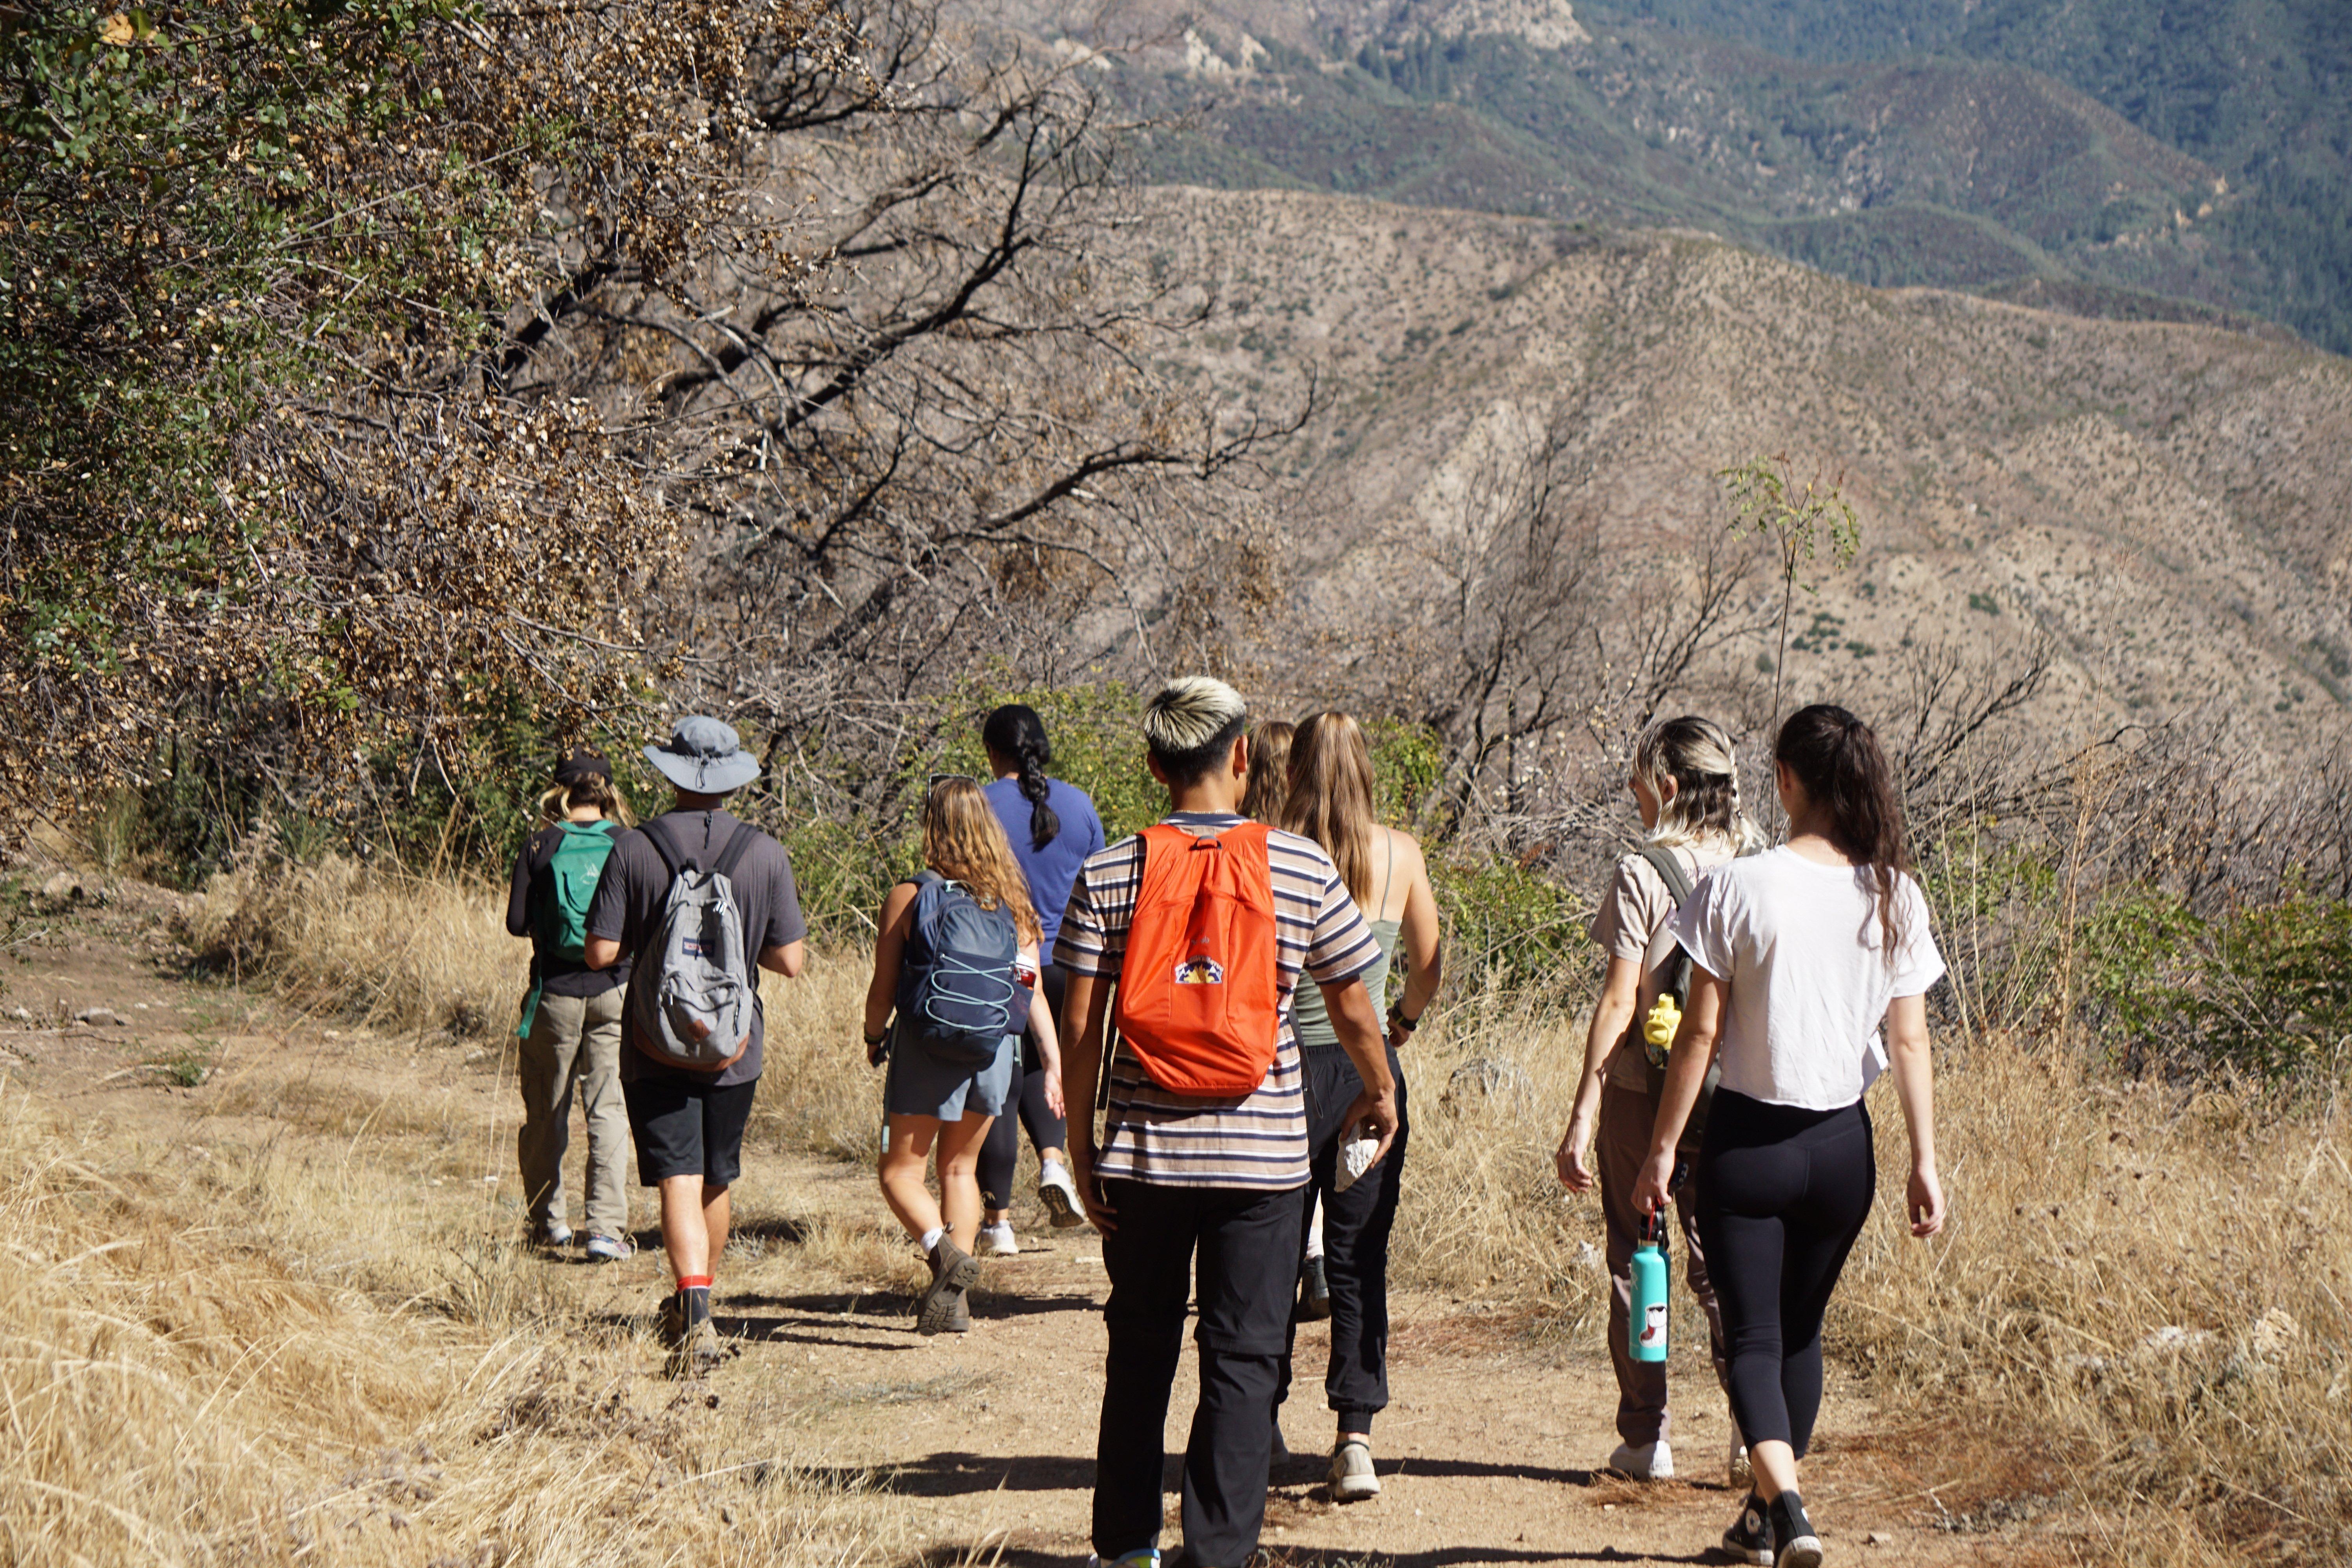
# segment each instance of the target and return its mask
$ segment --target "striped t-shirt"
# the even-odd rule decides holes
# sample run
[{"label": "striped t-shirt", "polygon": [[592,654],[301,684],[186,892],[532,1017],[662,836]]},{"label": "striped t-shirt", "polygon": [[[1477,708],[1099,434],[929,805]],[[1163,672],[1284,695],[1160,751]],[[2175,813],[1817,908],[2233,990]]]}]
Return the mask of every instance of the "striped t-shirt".
[{"label": "striped t-shirt", "polygon": [[[1326,852],[1309,838],[1276,829],[1268,834],[1270,877],[1277,929],[1278,1041],[1276,1060],[1257,1089],[1239,1099],[1205,1099],[1172,1094],[1151,1081],[1123,1041],[1110,1064],[1107,1128],[1095,1163],[1096,1174],[1162,1185],[1287,1189],[1307,1180],[1307,1127],[1300,1056],[1292,1030],[1289,995],[1302,974],[1323,985],[1354,979],[1381,957],[1373,934]],[[1143,870],[1144,840],[1130,836],[1087,858],[1075,881],[1055,946],[1054,959],[1075,974],[1118,976]],[[1164,820],[1190,831],[1221,831],[1242,824],[1239,816],[1178,812]]]}]

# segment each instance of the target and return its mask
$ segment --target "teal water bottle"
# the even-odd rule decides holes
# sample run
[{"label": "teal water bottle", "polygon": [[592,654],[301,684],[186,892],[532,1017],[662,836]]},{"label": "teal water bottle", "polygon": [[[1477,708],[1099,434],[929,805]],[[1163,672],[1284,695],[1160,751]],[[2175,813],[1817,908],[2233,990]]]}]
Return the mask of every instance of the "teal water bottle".
[{"label": "teal water bottle", "polygon": [[1629,1354],[1637,1363],[1664,1363],[1668,1355],[1668,1266],[1663,1248],[1664,1212],[1645,1216],[1641,1244],[1631,1259],[1631,1307],[1628,1325]]}]

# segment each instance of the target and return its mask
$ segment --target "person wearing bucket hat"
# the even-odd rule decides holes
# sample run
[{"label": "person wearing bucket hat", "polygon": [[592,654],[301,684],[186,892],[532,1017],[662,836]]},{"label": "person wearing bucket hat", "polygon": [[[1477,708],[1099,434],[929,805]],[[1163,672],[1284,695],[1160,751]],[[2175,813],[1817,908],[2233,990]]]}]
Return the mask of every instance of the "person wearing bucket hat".
[{"label": "person wearing bucket hat", "polygon": [[[725,1354],[710,1318],[711,1281],[729,1234],[731,1187],[740,1173],[741,1142],[762,1063],[763,1023],[754,984],[744,1008],[748,1027],[729,1056],[688,1058],[676,1052],[677,977],[688,990],[722,973],[751,978],[752,964],[790,978],[803,969],[805,929],[788,853],[779,842],[725,810],[725,796],[753,782],[762,770],[730,725],[698,714],[679,720],[667,743],[645,746],[643,754],[675,787],[675,804],[615,845],[588,912],[585,959],[596,969],[630,960],[635,977],[620,1074],[643,1184],[659,1192],[662,1238],[677,1287],[662,1306],[662,1326],[673,1375],[698,1375]],[[679,942],[672,933],[674,885],[704,921]],[[727,931],[730,912],[740,952],[710,954],[709,932]],[[693,974],[679,969],[680,952],[691,954]]]}]

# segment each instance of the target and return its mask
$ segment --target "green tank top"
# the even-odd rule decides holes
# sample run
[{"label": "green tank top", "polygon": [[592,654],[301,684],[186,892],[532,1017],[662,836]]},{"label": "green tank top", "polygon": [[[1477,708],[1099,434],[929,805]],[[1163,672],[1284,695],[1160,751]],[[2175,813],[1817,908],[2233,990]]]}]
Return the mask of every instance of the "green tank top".
[{"label": "green tank top", "polygon": [[[1339,1039],[1319,987],[1302,973],[1293,994],[1294,1033],[1303,1049],[1339,1049]],[[1381,955],[1360,976],[1378,1013],[1385,1013],[1387,999],[1384,986],[1401,933],[1401,918],[1369,921]],[[1384,873],[1380,902],[1385,904],[1394,858],[1393,840],[1389,841],[1389,864]]]}]

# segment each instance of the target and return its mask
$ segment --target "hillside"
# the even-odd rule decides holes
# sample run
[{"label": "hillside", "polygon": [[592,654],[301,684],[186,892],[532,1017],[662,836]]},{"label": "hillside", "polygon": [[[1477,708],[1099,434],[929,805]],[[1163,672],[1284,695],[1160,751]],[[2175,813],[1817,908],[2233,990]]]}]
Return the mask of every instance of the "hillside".
[{"label": "hillside", "polygon": [[[2310,103],[2328,79],[2326,49],[2292,85],[2270,55],[2303,47],[2298,37],[2263,35],[2264,59],[2244,64],[2283,126],[2278,147],[2232,116],[2229,133],[2185,117],[2180,100],[2236,92],[2235,67],[2173,59],[2162,33],[2124,59],[2055,39],[2059,33],[1863,25],[1824,13],[1801,39],[1777,24],[1786,8],[1702,0],[1575,11],[1560,2],[1230,0],[1206,6],[1128,0],[1085,16],[1038,6],[1023,19],[1044,35],[1130,46],[1112,78],[1131,107],[1177,127],[1152,137],[1144,162],[1153,177],[1223,186],[1307,188],[1526,216],[1696,227],[1871,284],[1995,288],[2033,279],[2063,285],[2067,309],[2134,319],[2234,311],[2270,316],[2338,349],[2352,344],[2352,286],[2325,152],[2344,138]],[[2168,91],[2135,91],[2154,71]]]},{"label": "hillside", "polygon": [[[1318,668],[1385,681],[1412,626],[1445,626],[1444,552],[1471,527],[1481,479],[1545,427],[1565,426],[1571,507],[1590,509],[1612,546],[1667,557],[1717,531],[1726,513],[1713,472],[1754,452],[1781,450],[1843,475],[1865,532],[1862,558],[1801,602],[1789,675],[1800,693],[1890,690],[1914,679],[1924,649],[2019,646],[2031,627],[2054,637],[2059,664],[2040,707],[2053,736],[2221,700],[2286,750],[2315,740],[2352,683],[2352,620],[2343,595],[2352,537],[2352,363],[2309,349],[2195,324],[2095,321],[1938,290],[1875,291],[1697,235],[1616,232],[1295,194],[1167,192],[1157,233],[1177,275],[1213,279],[1238,321],[1191,366],[1236,402],[1276,397],[1307,363],[1319,364],[1337,398],[1288,474],[1295,625],[1349,627],[1316,644]],[[1754,638],[1719,652],[1714,668],[1727,677],[1769,649]]]}]

